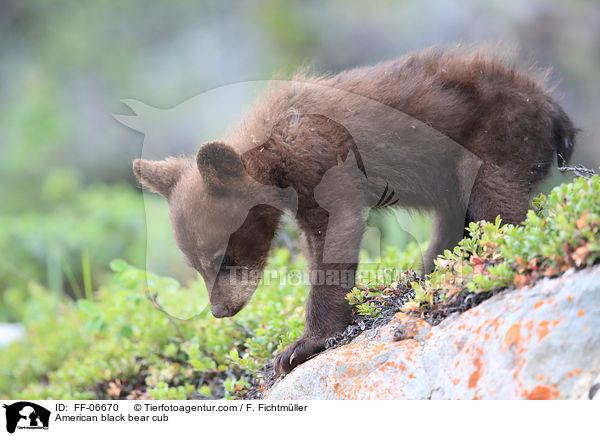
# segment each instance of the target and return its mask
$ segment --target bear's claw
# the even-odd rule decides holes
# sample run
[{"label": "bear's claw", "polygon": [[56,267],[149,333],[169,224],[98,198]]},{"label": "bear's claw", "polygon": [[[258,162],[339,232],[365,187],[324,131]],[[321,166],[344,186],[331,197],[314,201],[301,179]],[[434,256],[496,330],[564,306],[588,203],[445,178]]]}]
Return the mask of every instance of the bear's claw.
[{"label": "bear's claw", "polygon": [[300,364],[305,362],[325,349],[325,338],[318,338],[310,337],[308,338],[301,338],[289,345],[278,353],[276,355],[274,359],[274,368],[276,373],[281,374],[287,374]]}]

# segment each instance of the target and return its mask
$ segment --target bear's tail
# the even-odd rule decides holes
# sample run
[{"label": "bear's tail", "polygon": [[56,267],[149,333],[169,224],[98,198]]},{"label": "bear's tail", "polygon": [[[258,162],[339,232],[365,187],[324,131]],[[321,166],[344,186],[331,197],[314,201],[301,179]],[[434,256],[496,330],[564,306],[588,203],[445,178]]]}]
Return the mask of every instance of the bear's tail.
[{"label": "bear's tail", "polygon": [[552,141],[557,154],[557,163],[559,167],[564,167],[569,163],[573,153],[575,145],[575,137],[579,129],[575,127],[570,119],[563,110],[557,103],[552,102]]}]

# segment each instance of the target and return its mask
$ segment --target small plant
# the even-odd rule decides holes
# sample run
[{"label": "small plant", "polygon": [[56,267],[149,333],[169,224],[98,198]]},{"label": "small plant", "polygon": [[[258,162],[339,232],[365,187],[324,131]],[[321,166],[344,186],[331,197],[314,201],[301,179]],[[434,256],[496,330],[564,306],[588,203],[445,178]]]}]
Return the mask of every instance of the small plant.
[{"label": "small plant", "polygon": [[[435,324],[453,312],[466,310],[504,289],[513,286],[523,287],[542,277],[552,277],[560,274],[570,268],[581,268],[597,263],[600,259],[600,183],[597,175],[590,178],[582,177],[554,189],[548,197],[541,195],[535,198],[524,224],[517,226],[503,224],[499,216],[494,222],[469,223],[469,236],[460,241],[452,251],[448,250],[435,261],[436,267],[432,274],[423,281],[403,274],[404,280],[389,282],[387,286],[378,285],[376,289],[363,289],[359,286],[347,294],[347,299],[355,308],[356,322],[362,326],[380,324],[376,318],[390,319],[389,309],[383,317],[385,305],[394,306],[386,298],[404,299],[400,310],[424,317]],[[404,289],[401,293],[389,291],[394,289]],[[356,332],[355,328],[349,328],[347,332]]]},{"label": "small plant", "polygon": [[436,268],[428,280],[413,285],[415,297],[403,307],[407,311],[427,311],[438,305],[451,305],[453,300],[462,295],[487,293],[513,286],[523,287],[542,277],[553,277],[571,268],[581,268],[597,263],[600,258],[600,181],[597,175],[590,178],[581,177],[570,183],[555,187],[547,198],[542,195],[533,200],[533,207],[522,226],[503,225],[499,216],[493,223],[488,222],[470,223],[468,228],[470,236],[462,240],[452,251],[448,250],[436,260]]},{"label": "small plant", "polygon": [[[0,390],[2,397],[86,399],[131,398],[180,399],[187,398],[237,398],[245,394],[262,367],[272,359],[275,350],[298,337],[303,328],[302,311],[305,295],[303,287],[283,282],[260,286],[252,303],[234,318],[218,320],[208,314],[206,293],[202,283],[191,284],[188,290],[172,279],[158,276],[131,266],[120,260],[110,263],[114,273],[112,282],[98,289],[93,299],[80,299],[76,303],[65,300],[37,285],[31,285],[30,297],[37,300],[37,313],[24,313],[22,318],[29,333],[25,342],[12,344],[0,357]],[[283,275],[288,268],[301,269],[303,263],[293,264],[285,250],[277,250],[271,258],[270,268],[280,270]],[[162,306],[175,307],[176,303],[181,312],[188,307],[188,320],[171,316]]]}]

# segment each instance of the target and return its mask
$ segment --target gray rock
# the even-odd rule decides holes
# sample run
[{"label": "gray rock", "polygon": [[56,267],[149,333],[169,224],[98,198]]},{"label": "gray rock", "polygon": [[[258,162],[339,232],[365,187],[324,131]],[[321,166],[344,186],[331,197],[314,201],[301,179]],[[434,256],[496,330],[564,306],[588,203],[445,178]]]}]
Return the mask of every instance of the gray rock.
[{"label": "gray rock", "polygon": [[[509,290],[493,297],[459,316],[455,316],[432,328],[422,321],[400,316],[378,330],[364,333],[348,345],[327,351],[300,366],[273,387],[265,397],[269,399],[559,399],[600,398],[600,266],[576,272],[569,271],[559,278],[541,280],[531,287]],[[410,339],[394,342],[391,333],[401,324],[414,326]]]}]

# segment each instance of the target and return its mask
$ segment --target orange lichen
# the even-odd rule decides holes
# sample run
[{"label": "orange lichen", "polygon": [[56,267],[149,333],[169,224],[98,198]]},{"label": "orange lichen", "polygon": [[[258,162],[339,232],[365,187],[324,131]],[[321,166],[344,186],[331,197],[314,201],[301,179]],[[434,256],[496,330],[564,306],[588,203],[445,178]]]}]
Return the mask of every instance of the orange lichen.
[{"label": "orange lichen", "polygon": [[527,361],[527,360],[523,358],[519,363],[513,373],[513,378],[517,380],[518,374],[526,363]]},{"label": "orange lichen", "polygon": [[532,319],[525,323],[525,326],[527,330],[527,334],[525,336],[527,340],[528,338],[528,343],[531,339],[531,335],[533,334],[534,328],[534,320]]},{"label": "orange lichen", "polygon": [[508,349],[512,347],[517,345],[520,340],[521,336],[521,327],[519,323],[515,323],[508,329],[505,335],[503,343],[503,348]]},{"label": "orange lichen", "polygon": [[538,342],[541,342],[544,337],[548,335],[550,331],[548,327],[549,323],[547,320],[545,320],[540,322],[537,329],[538,337]]},{"label": "orange lichen", "polygon": [[[401,331],[403,337],[409,339],[407,338],[412,338],[430,329],[431,325],[423,319],[418,319],[407,315],[402,313],[397,313],[395,319],[399,324],[395,328],[396,332]],[[426,337],[429,338],[430,336]]]},{"label": "orange lichen", "polygon": [[541,305],[542,307],[544,303],[543,301],[539,301],[534,305],[533,309],[535,310],[541,307]]},{"label": "orange lichen", "polygon": [[475,388],[482,374],[481,370],[482,366],[481,362],[479,358],[475,358],[474,362],[476,369],[471,375],[469,378],[468,384],[468,388]]},{"label": "orange lichen", "polygon": [[564,320],[564,317],[559,318],[561,319],[556,319],[552,321],[552,327],[554,328]]},{"label": "orange lichen", "polygon": [[585,311],[580,309],[577,313],[579,317],[583,317],[585,315]]},{"label": "orange lichen", "polygon": [[542,385],[538,385],[531,390],[526,396],[526,399],[531,400],[544,400],[557,399],[559,392],[547,386]]},{"label": "orange lichen", "polygon": [[360,370],[355,368],[349,367],[346,373],[346,376],[349,377],[353,377],[359,374],[360,374]]},{"label": "orange lichen", "polygon": [[498,328],[502,323],[503,322],[499,322],[497,317],[496,317],[491,320],[490,319],[490,324],[494,326],[494,333],[497,333]]}]

